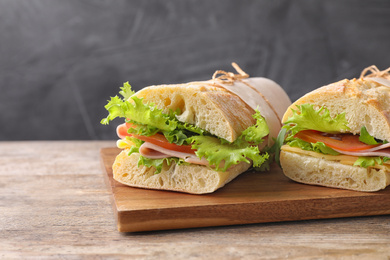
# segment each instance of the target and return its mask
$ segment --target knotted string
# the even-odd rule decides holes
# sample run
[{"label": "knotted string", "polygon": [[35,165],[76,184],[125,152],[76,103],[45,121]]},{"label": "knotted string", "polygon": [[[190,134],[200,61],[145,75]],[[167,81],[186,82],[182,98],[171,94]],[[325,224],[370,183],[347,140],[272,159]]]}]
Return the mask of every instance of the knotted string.
[{"label": "knotted string", "polygon": [[233,72],[227,72],[222,70],[218,70],[213,74],[212,79],[217,87],[219,87],[217,83],[229,85],[234,85],[235,81],[238,81],[242,83],[250,88],[259,94],[265,101],[272,110],[276,116],[279,122],[281,123],[281,120],[278,114],[275,109],[267,98],[256,88],[251,85],[247,82],[242,80],[243,79],[249,78],[249,75],[245,72],[234,62],[232,62],[232,66],[234,67],[238,74],[234,74]]},{"label": "knotted string", "polygon": [[362,79],[365,77],[375,77],[384,78],[390,80],[390,67],[385,70],[381,71],[374,65],[371,66],[366,68],[361,72],[360,79]]},{"label": "knotted string", "polygon": [[249,75],[242,70],[234,61],[232,64],[232,65],[238,73],[239,74],[235,74],[232,72],[227,72],[222,70],[218,70],[213,74],[212,79],[213,80],[222,84],[233,85],[235,81],[241,81],[241,80],[249,77]]}]

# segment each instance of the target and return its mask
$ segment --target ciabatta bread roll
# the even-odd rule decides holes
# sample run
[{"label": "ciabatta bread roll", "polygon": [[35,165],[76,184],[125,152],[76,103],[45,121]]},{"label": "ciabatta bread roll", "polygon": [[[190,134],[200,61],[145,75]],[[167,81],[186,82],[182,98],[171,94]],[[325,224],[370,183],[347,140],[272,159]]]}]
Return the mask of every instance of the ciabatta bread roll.
[{"label": "ciabatta bread roll", "polygon": [[134,153],[129,156],[128,154],[129,150],[125,149],[117,156],[113,166],[113,176],[115,180],[129,186],[143,188],[163,190],[170,190],[196,194],[204,194],[213,192],[232,180],[240,174],[246,171],[250,166],[250,164],[244,162],[234,165],[225,171],[216,171],[207,166],[195,164],[185,165],[178,165],[174,163],[170,165],[164,164],[162,171],[156,175],[154,168],[141,165],[139,167],[138,164],[140,153]]},{"label": "ciabatta bread roll", "polygon": [[[386,143],[390,142],[390,78],[388,72],[390,68],[385,71],[380,71],[375,67],[370,67],[364,71],[359,79],[343,80],[317,89],[305,95],[292,104],[287,110],[283,117],[287,129],[291,131],[286,140],[286,144],[281,148],[280,161],[284,174],[296,182],[361,191],[376,191],[386,188],[390,183],[390,145]],[[367,71],[371,71],[370,75],[366,76]]]},{"label": "ciabatta bread roll", "polygon": [[238,66],[234,65],[239,74],[217,71],[212,80],[183,84],[150,86],[130,95],[124,92],[124,97],[128,101],[119,101],[118,97],[112,99],[106,107],[110,113],[103,123],[107,123],[116,117],[126,117],[126,124],[121,124],[117,130],[119,138],[118,147],[124,149],[117,157],[113,166],[113,173],[116,180],[128,186],[177,191],[196,194],[210,193],[220,188],[251,167],[265,167],[270,157],[263,149],[273,144],[272,137],[276,137],[281,127],[281,118],[285,110],[291,103],[287,95],[280,86],[270,80],[262,78],[249,78]]}]

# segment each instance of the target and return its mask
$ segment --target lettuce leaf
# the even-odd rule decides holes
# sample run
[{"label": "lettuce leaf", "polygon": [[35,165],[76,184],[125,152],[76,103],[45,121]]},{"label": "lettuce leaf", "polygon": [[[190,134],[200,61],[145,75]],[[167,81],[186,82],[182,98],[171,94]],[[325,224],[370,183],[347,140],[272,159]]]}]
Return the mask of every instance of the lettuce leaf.
[{"label": "lettuce leaf", "polygon": [[216,171],[225,171],[231,166],[237,164],[241,162],[245,162],[250,163],[249,159],[253,161],[253,167],[260,167],[269,157],[268,153],[262,154],[260,152],[258,146],[252,146],[246,142],[242,142],[239,144],[233,144],[223,143],[217,138],[210,136],[192,136],[189,141],[192,145],[192,149],[197,149],[196,154],[199,158],[205,157],[208,162],[209,162],[210,166],[214,166]]},{"label": "lettuce leaf", "polygon": [[360,141],[367,144],[371,145],[375,145],[378,144],[374,137],[369,134],[365,126],[364,125],[361,129],[360,133],[359,140]]},{"label": "lettuce leaf", "polygon": [[178,145],[182,145],[185,143],[189,136],[191,136],[194,134],[189,134],[182,130],[177,130],[171,131],[172,132],[164,131],[163,133],[165,137],[170,143],[174,143]]},{"label": "lettuce leaf", "polygon": [[[142,102],[143,98],[139,98],[133,95],[130,85],[125,83],[120,92],[124,99],[122,99],[117,96],[111,98],[111,99],[105,107],[110,114],[100,122],[103,124],[107,124],[111,121],[118,117],[129,118],[130,122],[134,122],[139,123],[162,130],[166,131],[170,131],[174,130],[177,126],[177,121],[169,115],[162,113],[162,110],[158,109],[152,104],[145,104]],[[125,98],[131,95],[130,98],[133,102],[130,102]]]},{"label": "lettuce leaf", "polygon": [[257,120],[256,121],[255,125],[249,127],[242,132],[242,137],[248,142],[254,143],[256,144],[260,144],[263,142],[263,138],[269,134],[269,129],[264,117],[261,116],[260,111],[256,110],[256,112],[252,117]]},{"label": "lettuce leaf", "polygon": [[132,153],[139,153],[139,148],[144,142],[144,141],[137,139],[133,137],[126,137],[126,139],[130,140],[134,145],[131,147],[128,153],[129,157]]},{"label": "lettuce leaf", "polygon": [[383,163],[384,163],[390,160],[390,158],[388,157],[360,157],[355,161],[354,166],[358,166],[366,168],[371,166],[375,166],[376,164],[383,165]]},{"label": "lettuce leaf", "polygon": [[330,112],[326,107],[322,107],[318,110],[315,110],[312,104],[304,104],[300,105],[297,105],[297,110],[292,109],[293,114],[285,123],[283,127],[291,131],[290,135],[294,135],[300,131],[309,129],[329,133],[337,133],[344,132],[349,129],[348,122],[345,117],[345,113],[342,113],[333,118],[330,116]]},{"label": "lettuce leaf", "polygon": [[128,133],[133,134],[145,136],[151,136],[161,132],[170,143],[174,143],[178,145],[183,145],[188,138],[194,135],[198,134],[202,135],[207,132],[198,127],[183,123],[179,121],[176,122],[177,126],[175,130],[169,131],[164,131],[158,128],[148,125],[141,124],[132,120],[127,120],[127,122],[134,123],[134,127],[128,129]]},{"label": "lettuce leaf", "polygon": [[360,157],[355,161],[354,166],[358,166],[366,168],[371,166],[375,166],[375,164],[379,164],[382,165],[383,163],[383,161],[381,157]]},{"label": "lettuce leaf", "polygon": [[288,142],[288,145],[292,147],[297,147],[303,150],[312,151],[324,154],[335,155],[339,155],[340,153],[327,146],[322,142],[312,143],[304,141],[298,138],[294,138],[292,141]]},{"label": "lettuce leaf", "polygon": [[179,122],[178,127],[178,129],[184,130],[201,135],[205,134],[206,132],[206,131],[194,125],[192,125],[188,123]]},{"label": "lettuce leaf", "polygon": [[134,123],[132,128],[129,128],[127,132],[131,134],[141,135],[146,136],[151,136],[161,131],[160,129],[152,126],[146,125],[141,124],[132,120],[126,120],[126,122],[133,123]]},{"label": "lettuce leaf", "polygon": [[274,144],[270,147],[268,151],[270,154],[274,154],[274,159],[277,164],[281,167],[280,162],[280,155],[281,147],[284,143],[284,142],[286,135],[287,130],[283,128],[282,128],[278,134],[277,138],[275,139],[274,137]]},{"label": "lettuce leaf", "polygon": [[125,102],[129,97],[135,93],[133,90],[132,92],[131,85],[127,82],[126,81],[120,89],[119,94],[121,94],[123,98],[123,99],[117,96],[111,98],[111,99],[105,107],[109,112],[109,115],[105,118],[101,120],[101,124],[107,125],[111,121],[115,119],[117,117],[125,117],[125,111],[127,110],[127,106]]},{"label": "lettuce leaf", "polygon": [[153,167],[156,169],[155,174],[157,174],[161,172],[164,165],[164,161],[169,167],[173,162],[176,163],[178,165],[185,164],[189,164],[184,161],[184,160],[179,158],[173,157],[158,159],[151,159],[141,156],[140,157],[138,163],[138,167],[142,165],[148,167]]},{"label": "lettuce leaf", "polygon": [[313,149],[313,151],[324,154],[335,155],[339,155],[340,153],[327,146],[322,142],[318,142],[316,143],[311,143],[311,145]]},{"label": "lettuce leaf", "polygon": [[122,95],[123,99],[123,100],[127,100],[134,94],[136,93],[131,89],[131,84],[130,86],[129,82],[125,82],[121,88],[120,89],[119,94]]}]

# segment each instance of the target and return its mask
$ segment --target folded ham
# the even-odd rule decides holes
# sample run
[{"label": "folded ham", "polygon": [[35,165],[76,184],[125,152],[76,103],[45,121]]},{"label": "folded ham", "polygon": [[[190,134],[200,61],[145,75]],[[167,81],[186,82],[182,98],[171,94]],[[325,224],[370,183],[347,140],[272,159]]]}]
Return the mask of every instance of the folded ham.
[{"label": "folded ham", "polygon": [[207,165],[209,164],[207,160],[203,158],[199,159],[195,154],[179,152],[164,148],[160,146],[153,144],[149,142],[145,142],[140,146],[139,151],[139,153],[143,156],[147,158],[154,159],[159,159],[171,157],[181,158],[182,159],[186,162],[191,163],[202,165]]}]

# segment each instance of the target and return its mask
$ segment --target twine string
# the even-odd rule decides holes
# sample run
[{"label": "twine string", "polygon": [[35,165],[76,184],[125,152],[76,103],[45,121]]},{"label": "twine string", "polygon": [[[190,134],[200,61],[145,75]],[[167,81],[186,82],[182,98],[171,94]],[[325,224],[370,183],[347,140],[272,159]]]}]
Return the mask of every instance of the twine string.
[{"label": "twine string", "polygon": [[374,65],[368,67],[363,70],[360,76],[360,79],[362,79],[365,77],[375,77],[384,78],[390,80],[390,67],[385,70],[381,71]]},{"label": "twine string", "polygon": [[216,70],[211,79],[222,84],[233,85],[235,81],[241,81],[241,80],[249,77],[249,75],[242,70],[234,61],[232,64],[233,68],[234,67],[238,74],[232,73],[234,72],[228,72],[221,70]]}]

